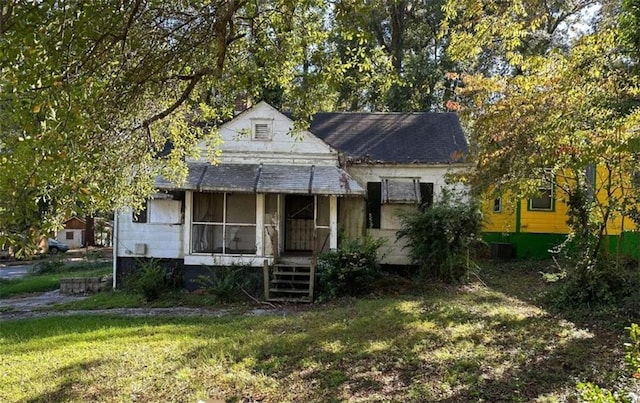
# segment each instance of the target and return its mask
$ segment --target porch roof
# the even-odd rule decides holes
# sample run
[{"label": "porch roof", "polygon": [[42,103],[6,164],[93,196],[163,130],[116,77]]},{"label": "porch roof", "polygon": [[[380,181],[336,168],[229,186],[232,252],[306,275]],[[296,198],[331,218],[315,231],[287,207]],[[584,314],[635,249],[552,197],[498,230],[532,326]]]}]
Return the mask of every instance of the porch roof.
[{"label": "porch roof", "polygon": [[184,184],[174,184],[161,177],[156,180],[156,186],[160,189],[172,190],[177,189],[201,191],[259,193],[306,194],[337,195],[364,195],[365,191],[346,171],[334,166],[294,165],[233,164],[224,164],[214,165],[199,162],[187,164],[189,172]]}]

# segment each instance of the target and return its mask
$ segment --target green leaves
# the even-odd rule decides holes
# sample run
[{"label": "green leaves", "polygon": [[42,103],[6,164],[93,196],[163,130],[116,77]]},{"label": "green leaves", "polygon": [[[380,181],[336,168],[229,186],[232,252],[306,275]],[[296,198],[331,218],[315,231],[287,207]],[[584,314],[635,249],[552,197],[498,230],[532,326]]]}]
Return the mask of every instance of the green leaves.
[{"label": "green leaves", "polygon": [[[554,175],[558,197],[569,206],[568,223],[576,239],[580,239],[578,266],[591,267],[597,263],[603,252],[601,243],[611,224],[623,217],[637,220],[638,191],[631,181],[637,171],[638,105],[639,85],[632,61],[620,45],[619,29],[613,25],[593,26],[593,33],[562,40],[554,36],[575,10],[565,9],[566,5],[558,4],[556,11],[540,9],[537,2],[510,2],[493,6],[471,0],[454,9],[448,6],[449,19],[462,18],[461,24],[448,26],[465,41],[450,45],[452,57],[457,58],[467,54],[468,67],[475,73],[463,76],[464,86],[457,92],[463,105],[476,165],[468,177],[478,192],[488,194],[498,191],[519,198],[536,195],[540,168],[549,169]],[[483,53],[473,53],[471,47],[481,47]],[[577,9],[589,5],[579,2]],[[507,21],[501,25],[497,23],[500,19]],[[470,4],[476,6],[463,9]]]},{"label": "green leaves", "polygon": [[[182,2],[101,0],[93,2],[60,2],[47,0],[39,2],[13,2],[0,10],[0,154],[0,229],[10,239],[25,239],[24,235],[34,229],[47,233],[56,228],[64,215],[108,211],[123,205],[137,206],[153,189],[153,179],[160,172],[177,181],[185,175],[184,158],[196,155],[196,145],[201,139],[213,146],[209,156],[215,158],[216,130],[201,130],[194,122],[203,119],[218,123],[230,117],[236,96],[260,97],[265,86],[279,87],[287,103],[294,98],[300,99],[298,78],[306,57],[323,53],[321,43],[327,36],[320,27],[326,4],[322,1],[293,2],[282,0],[264,2],[191,0]],[[299,116],[309,115],[318,105],[312,102],[322,98],[318,91],[306,91],[307,101],[291,104]],[[172,151],[162,162],[154,157],[169,141],[173,146]],[[306,55],[304,49],[317,49]]]}]

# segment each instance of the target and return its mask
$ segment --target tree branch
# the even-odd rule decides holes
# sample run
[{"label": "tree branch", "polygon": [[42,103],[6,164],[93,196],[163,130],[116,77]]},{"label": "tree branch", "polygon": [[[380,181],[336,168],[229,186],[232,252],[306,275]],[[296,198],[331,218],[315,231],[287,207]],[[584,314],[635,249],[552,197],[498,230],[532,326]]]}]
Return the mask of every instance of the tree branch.
[{"label": "tree branch", "polygon": [[207,68],[201,70],[193,75],[188,79],[189,83],[180,96],[173,104],[164,110],[144,120],[138,128],[144,128],[148,129],[150,125],[157,121],[164,119],[180,107],[189,97],[197,84],[203,77],[214,73],[213,69]]}]

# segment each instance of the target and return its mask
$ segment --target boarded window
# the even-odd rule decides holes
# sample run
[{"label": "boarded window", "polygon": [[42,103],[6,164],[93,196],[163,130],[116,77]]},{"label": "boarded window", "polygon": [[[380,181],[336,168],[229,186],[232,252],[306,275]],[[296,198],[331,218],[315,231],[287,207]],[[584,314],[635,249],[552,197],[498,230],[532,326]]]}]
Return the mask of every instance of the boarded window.
[{"label": "boarded window", "polygon": [[419,181],[416,179],[384,179],[382,182],[382,204],[416,204],[420,202],[420,192]]},{"label": "boarded window", "polygon": [[168,199],[153,199],[148,201],[148,222],[151,223],[174,224],[179,224],[182,222],[181,201]]}]

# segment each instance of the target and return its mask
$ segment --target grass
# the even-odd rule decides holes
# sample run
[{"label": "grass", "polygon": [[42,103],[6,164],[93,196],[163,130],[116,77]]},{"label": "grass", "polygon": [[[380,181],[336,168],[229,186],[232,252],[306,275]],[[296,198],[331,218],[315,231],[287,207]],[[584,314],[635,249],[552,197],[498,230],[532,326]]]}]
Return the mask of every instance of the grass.
[{"label": "grass", "polygon": [[59,282],[61,278],[72,277],[96,277],[112,274],[112,264],[109,262],[86,262],[84,263],[68,265],[51,263],[43,265],[47,268],[41,273],[33,272],[22,278],[16,279],[0,279],[0,298],[7,298],[13,296],[54,290],[59,288]]},{"label": "grass", "polygon": [[574,323],[556,312],[545,310],[535,299],[543,285],[533,268],[515,268],[505,276],[509,266],[498,266],[480,273],[481,280],[459,287],[432,286],[422,294],[352,300],[310,307],[298,313],[275,312],[262,318],[234,315],[221,318],[135,318],[112,316],[78,316],[6,321],[0,327],[0,401],[195,401],[212,397],[230,401],[340,401],[563,401],[573,397],[577,380],[592,381],[609,388],[617,382],[622,357],[620,333],[606,326]]},{"label": "grass", "polygon": [[193,294],[178,291],[163,294],[158,300],[150,301],[146,301],[141,293],[119,290],[114,290],[91,295],[84,299],[55,305],[53,309],[61,311],[66,310],[86,310],[142,307],[149,308],[158,308],[182,306],[189,307],[205,307],[220,306],[219,302],[209,295]]}]

